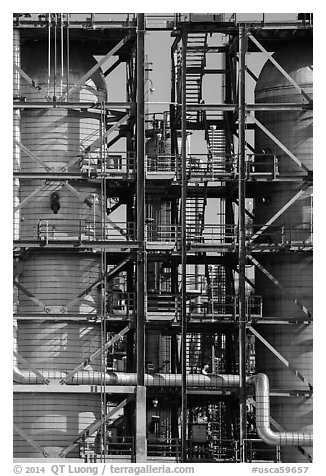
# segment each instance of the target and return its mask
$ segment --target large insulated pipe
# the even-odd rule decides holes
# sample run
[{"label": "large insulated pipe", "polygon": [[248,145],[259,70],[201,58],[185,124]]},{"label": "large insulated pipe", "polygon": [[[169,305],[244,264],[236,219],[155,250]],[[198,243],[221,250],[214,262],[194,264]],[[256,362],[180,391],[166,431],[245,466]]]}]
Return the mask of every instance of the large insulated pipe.
[{"label": "large insulated pipe", "polygon": [[[300,446],[302,445],[311,446],[313,442],[313,437],[312,433],[299,432],[275,432],[270,429],[270,408],[269,381],[267,375],[260,373],[254,376],[247,377],[246,382],[249,387],[255,386],[256,406],[256,426],[258,435],[263,441],[269,445],[288,446]],[[240,383],[239,375],[217,374],[218,375],[186,374],[186,381],[187,387],[197,387],[238,388]],[[154,386],[181,387],[182,383],[182,374],[144,374],[144,382],[146,386]],[[128,385],[133,386],[137,384],[137,373],[125,373],[111,372],[105,374],[105,385]],[[78,384],[99,385],[103,380],[103,374],[100,372],[94,372],[82,371],[75,374],[70,380],[69,384]],[[19,370],[18,367],[14,367],[14,380],[20,383],[37,384],[42,383],[41,379],[32,372]],[[42,373],[44,378],[50,380],[59,380],[65,377],[66,373],[57,371],[47,371]]]},{"label": "large insulated pipe", "polygon": [[256,426],[257,432],[260,438],[269,445],[288,446],[311,446],[313,442],[313,437],[312,433],[304,432],[274,432],[270,427],[270,413],[269,390],[269,380],[266,374],[260,373],[247,380],[247,383],[251,384],[255,383],[256,405]]}]

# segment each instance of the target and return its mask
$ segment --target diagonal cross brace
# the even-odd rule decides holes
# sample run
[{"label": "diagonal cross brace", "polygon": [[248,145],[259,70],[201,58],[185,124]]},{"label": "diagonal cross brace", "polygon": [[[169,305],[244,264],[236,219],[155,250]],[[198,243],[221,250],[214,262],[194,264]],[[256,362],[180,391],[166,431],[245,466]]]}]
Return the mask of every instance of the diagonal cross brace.
[{"label": "diagonal cross brace", "polygon": [[312,314],[308,308],[304,305],[283,285],[263,266],[251,255],[248,255],[248,259],[264,274],[284,293],[291,297],[296,305],[310,318],[312,317]]},{"label": "diagonal cross brace", "polygon": [[250,116],[252,119],[265,134],[276,144],[298,165],[307,172],[309,172],[309,169],[304,165],[300,159],[293,154],[279,139],[274,135],[256,118],[253,113],[250,113]]},{"label": "diagonal cross brace", "polygon": [[36,162],[43,167],[44,167],[45,170],[49,172],[53,171],[52,167],[47,166],[43,161],[32,152],[25,146],[20,142],[15,139],[14,140],[14,144],[16,145],[25,153]]},{"label": "diagonal cross brace", "polygon": [[[274,419],[270,416],[270,422],[274,427],[276,429],[280,432],[285,432],[286,430]],[[310,461],[312,460],[312,456],[301,446],[297,446],[297,448],[299,451],[301,453],[306,456],[307,456]],[[250,402],[256,409],[256,403],[254,399],[250,398]]]},{"label": "diagonal cross brace", "polygon": [[103,58],[78,80],[74,86],[73,86],[61,96],[60,101],[64,101],[67,97],[80,88],[96,71],[126,43],[131,37],[130,33],[125,37],[107,53]]},{"label": "diagonal cross brace", "polygon": [[13,427],[15,432],[18,434],[24,439],[32,446],[37,450],[46,458],[48,457],[48,453],[42,447],[36,443],[30,435],[29,435],[17,425],[18,424],[13,423]]},{"label": "diagonal cross brace", "polygon": [[267,222],[251,237],[251,241],[253,241],[258,237],[273,223],[291,206],[305,193],[305,190],[310,186],[307,184],[305,184],[281,209]]},{"label": "diagonal cross brace", "polygon": [[[74,187],[67,182],[62,183],[67,189],[71,191],[71,193],[77,197],[81,202],[87,204],[90,208],[94,205],[93,204],[88,198],[84,198],[81,193],[77,191]],[[114,229],[119,232],[122,236],[126,237],[126,231],[124,230],[117,224],[111,219],[107,216],[106,221],[111,224]],[[102,212],[97,208],[95,211],[96,215],[99,216],[100,222],[102,221],[100,216],[98,215]]]},{"label": "diagonal cross brace", "polygon": [[41,91],[42,88],[36,84],[34,80],[23,70],[16,64],[13,64],[14,70],[18,72],[24,79],[38,91]]},{"label": "diagonal cross brace", "polygon": [[305,98],[307,102],[311,104],[312,103],[312,99],[310,97],[298,84],[288,73],[275,59],[258,41],[250,32],[248,32],[248,36],[252,41],[265,55],[274,65],[288,80],[301,95]]},{"label": "diagonal cross brace", "polygon": [[92,152],[96,149],[100,147],[103,140],[108,138],[111,134],[119,129],[120,125],[121,125],[128,119],[129,115],[130,114],[126,114],[121,118],[111,127],[106,131],[103,138],[102,137],[97,139],[85,149],[85,154]]},{"label": "diagonal cross brace", "polygon": [[53,185],[48,185],[46,186],[43,184],[31,192],[24,200],[14,207],[14,212],[15,212],[26,205],[32,198],[36,195],[44,188],[45,190],[51,187]]},{"label": "diagonal cross brace", "polygon": [[105,272],[102,277],[98,279],[91,284],[86,288],[65,306],[65,310],[67,310],[71,308],[77,303],[95,287],[105,278],[108,280],[112,279],[127,263],[130,259],[130,257],[126,257],[126,258],[119,262],[114,268],[109,271]]},{"label": "diagonal cross brace", "polygon": [[129,396],[111,410],[102,418],[91,424],[87,427],[81,432],[76,440],[70,445],[61,451],[59,457],[64,458],[73,448],[79,444],[86,438],[91,435],[96,431],[106,422],[117,412],[135,398],[133,396]]},{"label": "diagonal cross brace", "polygon": [[48,379],[39,371],[23,357],[17,352],[15,351],[13,351],[14,356],[22,363],[26,366],[38,377],[42,380],[45,385],[46,383],[46,385],[50,383],[49,379]]},{"label": "diagonal cross brace", "polygon": [[42,310],[45,310],[47,306],[32,293],[29,291],[21,284],[16,280],[14,280],[13,284],[19,289],[28,297],[38,306],[42,308]]},{"label": "diagonal cross brace", "polygon": [[109,348],[111,347],[123,337],[131,328],[131,324],[127,326],[118,333],[113,337],[102,347],[98,349],[93,353],[84,361],[77,366],[64,377],[60,381],[61,384],[64,384],[79,371],[81,371],[103,352],[104,352]]},{"label": "diagonal cross brace", "polygon": [[303,375],[290,364],[288,360],[283,357],[267,340],[252,327],[248,325],[248,329],[267,347],[294,375],[300,380],[308,386],[312,392],[313,388],[312,384],[308,381],[304,375]]}]

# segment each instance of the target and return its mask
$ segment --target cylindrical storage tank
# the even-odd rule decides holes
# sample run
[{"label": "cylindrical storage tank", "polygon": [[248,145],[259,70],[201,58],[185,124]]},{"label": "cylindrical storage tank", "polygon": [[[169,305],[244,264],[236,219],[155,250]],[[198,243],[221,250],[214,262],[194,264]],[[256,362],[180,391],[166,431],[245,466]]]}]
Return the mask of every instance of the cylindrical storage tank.
[{"label": "cylindrical storage tank", "polygon": [[[46,186],[42,187],[37,194],[31,197],[21,209],[20,220],[21,220],[20,229],[21,239],[60,240],[73,240],[77,241],[80,237],[84,240],[88,240],[101,239],[103,231],[100,218],[101,214],[101,203],[99,200],[99,188],[95,186],[80,185],[74,188],[78,191],[78,196],[73,190],[55,182],[51,182]],[[21,201],[26,200],[37,189],[43,184],[38,180],[30,180],[21,187],[20,196]],[[59,208],[54,214],[52,198],[53,194],[58,194]]]},{"label": "cylindrical storage tank", "polygon": [[[30,322],[20,322],[18,333],[18,343],[17,350],[21,356],[38,370],[56,370],[64,372],[68,372],[72,370],[87,359],[91,355],[101,347],[101,336],[99,324],[90,325],[86,324],[82,325],[78,323],[72,322],[49,323],[45,326],[37,321]],[[97,371],[101,369],[100,364],[100,355],[87,365],[87,370],[93,370]],[[22,370],[29,370],[23,363],[18,366]]]},{"label": "cylindrical storage tank", "polygon": [[[22,142],[32,153],[43,161],[47,167],[54,167],[57,172],[72,160],[78,158],[92,142],[99,138],[99,120],[93,117],[89,117],[79,110],[61,108],[59,103],[57,108],[39,109],[25,109],[22,113],[22,128],[21,132]],[[47,44],[40,43],[30,46],[26,45],[22,47],[22,68],[34,81],[40,90],[36,89],[23,79],[21,86],[21,94],[28,101],[45,101],[45,95],[52,100],[54,96],[59,100],[61,93],[59,77],[59,65],[61,65],[60,51],[58,51],[56,81],[56,86],[54,86],[55,63],[53,52],[51,56],[50,74],[49,78]],[[104,77],[99,68],[81,87],[69,95],[69,102],[98,102],[105,101],[107,97]],[[69,89],[73,85],[97,63],[91,55],[81,53],[80,47],[74,46],[72,42],[70,46],[69,65]],[[44,171],[44,166],[23,152],[22,157],[22,171]],[[65,64],[62,93],[66,92],[67,72]],[[69,169],[71,172],[80,170],[78,159]],[[23,160],[24,156],[27,160]]]},{"label": "cylindrical storage tank", "polygon": [[[80,394],[58,393],[60,394],[50,393],[17,393],[14,397],[14,423],[22,430],[31,437],[36,444],[47,452],[49,456],[54,458],[59,457],[60,452],[74,442],[82,430],[91,424],[100,417],[101,413],[100,408],[100,399],[98,395],[92,394]],[[14,435],[14,456],[17,458],[42,458],[43,456],[40,451],[30,444],[21,436],[15,432]],[[77,458],[80,457],[78,444],[67,454],[67,458]]]},{"label": "cylindrical storage tank", "polygon": [[[257,119],[287,148],[304,163],[307,168],[312,169],[312,146],[313,138],[312,134],[313,120],[312,109],[291,111],[267,111],[256,113]],[[306,41],[293,41],[275,53],[273,57],[279,64],[303,90],[312,99],[313,85],[313,57],[312,42]],[[260,103],[290,103],[307,104],[307,100],[271,62],[267,61],[262,70],[257,82],[255,90],[255,102]],[[272,153],[276,154],[279,160],[279,170],[281,174],[301,173],[302,175],[306,173],[269,137],[263,132],[258,129],[255,146],[256,151],[269,149]]]},{"label": "cylindrical storage tank", "polygon": [[[65,255],[63,253],[47,252],[31,255],[29,259],[25,261],[23,270],[19,277],[19,282],[24,288],[37,297],[50,311],[54,312],[53,307],[57,307],[56,313],[61,313],[61,307],[68,306],[67,312],[85,314],[95,314],[100,308],[100,303],[101,295],[97,286],[94,287],[70,306],[70,302],[100,278],[100,262],[98,258],[93,257],[81,259],[80,255],[72,253]],[[19,290],[19,313],[44,312],[46,311],[28,296],[24,291]]]},{"label": "cylindrical storage tank", "polygon": [[[312,323],[284,323],[259,325],[255,328],[276,350],[289,363],[290,367],[285,365],[260,341],[256,338],[256,370],[267,374],[272,391],[292,395],[297,391],[308,395],[296,396],[280,396],[271,398],[271,416],[287,431],[308,432],[312,430],[312,398],[308,396],[310,391],[308,383],[312,384]],[[261,271],[256,268],[255,286],[256,294],[263,297],[263,318],[308,318],[306,309],[312,311],[312,256],[311,251],[297,253],[293,251],[283,252],[259,255],[257,259],[261,264],[286,290],[282,289]],[[257,127],[255,144],[257,152],[264,150],[278,158],[279,175],[289,177],[289,182],[265,182],[256,188],[254,224],[257,230],[278,212],[299,192],[302,185],[302,177],[308,172],[296,164],[273,140]],[[307,109],[295,111],[268,111],[256,113],[258,120],[288,149],[310,170],[312,170],[312,111]],[[265,232],[260,239],[264,242],[288,242],[291,246],[311,242],[311,221],[312,189],[310,186]],[[306,103],[305,99],[281,72],[269,61],[263,67],[256,86],[255,93],[256,102],[267,103]],[[312,98],[312,46],[310,42],[293,42],[274,54],[275,60],[283,67],[308,95]],[[282,462],[306,462],[313,449],[306,447],[304,453],[299,448],[286,446],[281,449]],[[277,224],[279,232],[272,231]]]},{"label": "cylindrical storage tank", "polygon": [[[30,178],[20,180],[18,203],[23,203],[19,215],[21,239],[39,239],[43,247],[38,250],[30,250],[22,263],[17,279],[21,286],[18,293],[18,311],[19,315],[16,347],[19,354],[32,366],[45,374],[54,370],[65,372],[74,369],[101,346],[101,325],[70,321],[64,314],[98,314],[101,308],[101,293],[97,286],[87,289],[101,277],[101,262],[98,254],[82,254],[73,249],[73,245],[79,238],[92,240],[101,238],[102,232],[100,222],[101,206],[99,185],[76,181],[65,184],[55,181]],[[22,78],[20,92],[27,102],[32,101],[48,104],[48,100],[57,100],[57,107],[26,108],[21,112],[20,161],[16,153],[17,169],[25,173],[54,172],[81,172],[80,160],[86,150],[100,135],[100,119],[78,108],[66,108],[59,98],[80,79],[97,63],[90,53],[81,50],[79,45],[70,44],[69,75],[65,61],[62,78],[60,48],[58,44],[56,63],[52,46],[49,69],[47,44],[42,41],[22,44],[21,67],[34,82],[35,87]],[[101,416],[101,395],[70,394],[67,386],[65,392],[39,393],[15,392],[14,409],[15,423],[52,457],[57,457],[62,449],[72,443],[83,429]],[[69,94],[68,100],[73,103],[107,101],[106,85],[104,77],[99,68],[80,88]],[[14,457],[42,457],[42,454],[16,432],[14,439]],[[61,315],[60,321],[23,319],[25,315],[39,313]],[[48,250],[48,240],[52,240],[52,248],[56,240],[67,240],[66,249]],[[85,371],[100,370],[100,359],[96,359],[86,367]],[[53,206],[53,193],[58,194],[59,207]],[[66,457],[78,457],[78,447],[69,453]],[[22,371],[28,368],[19,359],[16,363]],[[95,153],[91,156],[95,160],[99,153]]]}]

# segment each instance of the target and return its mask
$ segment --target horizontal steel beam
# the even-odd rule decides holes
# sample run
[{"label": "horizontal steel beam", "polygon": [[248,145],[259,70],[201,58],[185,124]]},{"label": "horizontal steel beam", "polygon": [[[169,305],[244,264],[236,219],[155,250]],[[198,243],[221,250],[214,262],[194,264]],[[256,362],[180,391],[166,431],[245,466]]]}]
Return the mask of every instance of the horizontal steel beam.
[{"label": "horizontal steel beam", "polygon": [[[118,108],[117,109],[135,109],[135,103],[129,102],[108,102],[104,103],[88,102],[67,102],[61,103],[55,102],[19,101],[15,101],[12,106],[17,109],[31,109],[29,108],[44,109],[58,108],[67,109],[100,109],[102,105],[106,109]],[[312,109],[311,104],[285,103],[259,103],[255,104],[246,104],[246,111],[253,111],[260,110],[264,111],[283,110],[308,110]],[[238,104],[227,104],[223,103],[217,104],[211,104],[187,104],[187,111],[234,111],[238,110]],[[153,104],[163,104],[161,103],[150,103]]]},{"label": "horizontal steel beam", "polygon": [[13,107],[17,109],[28,109],[32,108],[41,109],[50,109],[54,108],[69,109],[97,109],[101,110],[103,107],[108,110],[113,108],[120,109],[131,109],[135,108],[135,103],[129,102],[107,102],[103,103],[99,102],[67,102],[61,103],[50,101],[14,101]]},{"label": "horizontal steel beam", "polygon": [[[66,386],[58,385],[51,385],[51,387],[34,384],[15,384],[13,387],[13,393],[45,393],[54,394],[52,393],[70,394],[74,393],[75,394],[79,393],[86,394],[99,394],[103,393],[103,387],[100,385],[64,385]],[[136,386],[105,386],[105,392],[108,394],[134,394]]]},{"label": "horizontal steel beam", "polygon": [[139,247],[139,243],[136,241],[131,241],[91,240],[65,240],[55,239],[51,240],[49,239],[47,244],[40,240],[32,239],[22,239],[20,240],[13,240],[14,248],[20,247],[31,248],[45,248],[45,245],[49,249],[56,249],[60,248],[69,249],[73,248],[75,251],[89,249],[100,252],[102,248],[103,249],[110,250],[111,252],[118,251],[126,252],[130,249],[136,249]]},{"label": "horizontal steel beam", "polygon": [[[288,110],[304,110],[311,109],[311,105],[307,104],[289,103],[258,103],[254,104],[246,104],[246,111],[272,111],[277,110],[281,111]],[[208,104],[187,104],[187,112],[194,111],[238,111],[238,104],[227,104],[223,103],[217,104]]]}]

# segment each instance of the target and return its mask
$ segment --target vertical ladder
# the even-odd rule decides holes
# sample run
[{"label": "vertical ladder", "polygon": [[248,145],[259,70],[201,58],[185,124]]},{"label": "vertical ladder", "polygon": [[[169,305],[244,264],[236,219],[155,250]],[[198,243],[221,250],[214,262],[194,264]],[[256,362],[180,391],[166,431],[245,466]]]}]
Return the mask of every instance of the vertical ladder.
[{"label": "vertical ladder", "polygon": [[[186,60],[186,104],[188,105],[200,103],[202,98],[202,81],[204,73],[204,69],[206,64],[207,37],[207,33],[198,33],[188,32],[187,37]],[[177,51],[177,59],[176,63],[177,69],[179,88],[179,93],[181,90],[181,76],[182,56],[181,47]],[[196,123],[199,116],[199,114],[194,113],[190,118],[188,113],[188,121]]]},{"label": "vertical ladder", "polygon": [[219,314],[228,313],[231,311],[231,305],[227,301],[226,292],[226,278],[225,267],[220,265],[210,265],[208,268],[209,276],[208,291],[208,295],[211,301],[212,314],[217,313]]},{"label": "vertical ladder", "polygon": [[[210,125],[207,131],[206,137],[208,150],[208,162],[211,166],[212,174],[215,175],[223,175],[231,172],[231,162],[226,157],[226,144],[225,131],[220,129],[213,125]],[[219,113],[221,121],[223,118],[222,113]]]},{"label": "vertical ladder", "polygon": [[196,240],[200,241],[203,235],[205,220],[205,210],[207,202],[206,193],[204,196],[192,197],[187,197],[186,204],[186,216],[187,230],[189,230],[192,240]]}]

